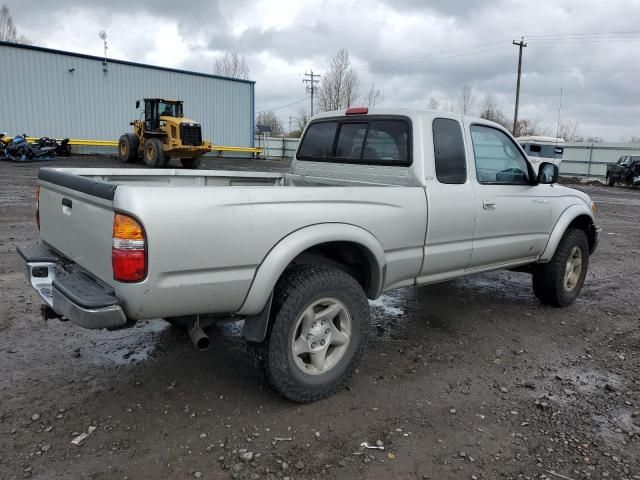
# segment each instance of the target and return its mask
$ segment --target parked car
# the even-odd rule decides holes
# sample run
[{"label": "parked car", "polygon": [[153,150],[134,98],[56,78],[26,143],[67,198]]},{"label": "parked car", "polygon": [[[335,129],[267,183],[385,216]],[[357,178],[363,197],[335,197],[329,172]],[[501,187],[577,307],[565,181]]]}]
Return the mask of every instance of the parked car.
[{"label": "parked car", "polygon": [[640,185],[640,156],[630,156],[621,156],[617,162],[608,164],[606,174],[606,182],[608,186],[614,186],[616,182],[622,183],[628,185]]},{"label": "parked car", "polygon": [[594,204],[587,194],[557,184],[558,166],[544,161],[536,175],[521,147],[505,129],[489,121],[442,112],[395,109],[352,108],[317,115],[307,125],[288,174],[252,172],[117,169],[42,168],[39,173],[38,223],[42,242],[19,247],[30,282],[44,302],[44,317],[62,317],[85,328],[125,328],[142,319],[162,318],[186,325],[195,344],[205,348],[209,341],[201,328],[213,318],[233,316],[244,320],[244,337],[271,385],[289,399],[305,403],[332,395],[355,370],[369,331],[369,301],[392,289],[433,283],[497,269],[517,269],[532,274],[533,292],[544,303],[559,307],[570,305],[580,293],[600,231],[594,221]]}]

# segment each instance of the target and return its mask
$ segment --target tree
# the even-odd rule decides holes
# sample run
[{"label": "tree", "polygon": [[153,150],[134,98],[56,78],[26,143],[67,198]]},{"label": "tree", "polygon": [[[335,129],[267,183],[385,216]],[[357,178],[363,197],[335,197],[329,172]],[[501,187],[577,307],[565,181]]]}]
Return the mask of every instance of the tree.
[{"label": "tree", "polygon": [[4,41],[22,44],[30,45],[31,41],[22,35],[18,36],[16,27],[15,26],[9,8],[4,4],[0,9],[0,41]]},{"label": "tree", "polygon": [[368,93],[364,99],[364,103],[371,108],[376,106],[384,102],[384,96],[379,89],[375,89],[375,83],[372,83],[371,87]]},{"label": "tree", "polygon": [[270,136],[279,136],[285,134],[281,124],[279,120],[273,111],[264,111],[257,114],[256,120],[256,124],[270,126],[271,128]]},{"label": "tree", "polygon": [[480,117],[497,123],[508,129],[512,126],[512,122],[500,109],[496,99],[494,95],[490,93],[487,93],[484,98],[480,107]]},{"label": "tree", "polygon": [[581,137],[578,132],[579,123],[569,119],[563,119],[558,123],[557,130],[557,137],[562,138],[567,141],[577,141],[577,139]]},{"label": "tree", "polygon": [[351,67],[351,63],[348,51],[342,48],[333,58],[327,71],[322,78],[321,86],[319,90],[317,104],[320,111],[329,111],[342,109],[350,107],[356,100],[358,96],[359,80],[357,72]]},{"label": "tree", "polygon": [[428,108],[432,110],[439,110],[441,109],[441,105],[439,100],[437,98],[433,97],[429,97],[428,102]]},{"label": "tree", "polygon": [[294,118],[294,122],[295,128],[287,134],[292,138],[299,138],[301,135],[309,120],[309,113],[306,108],[302,108],[298,110],[297,114]]},{"label": "tree", "polygon": [[243,56],[241,56],[236,52],[226,52],[223,57],[216,59],[214,65],[214,73],[218,75],[234,78],[243,79],[249,79],[249,68]]},{"label": "tree", "polygon": [[476,101],[473,93],[471,87],[464,85],[461,92],[457,98],[455,102],[455,112],[464,115],[470,115],[475,106]]},{"label": "tree", "polygon": [[524,118],[518,120],[516,131],[516,137],[521,136],[541,136],[548,135],[549,131],[546,125],[542,124],[539,120],[532,120]]}]

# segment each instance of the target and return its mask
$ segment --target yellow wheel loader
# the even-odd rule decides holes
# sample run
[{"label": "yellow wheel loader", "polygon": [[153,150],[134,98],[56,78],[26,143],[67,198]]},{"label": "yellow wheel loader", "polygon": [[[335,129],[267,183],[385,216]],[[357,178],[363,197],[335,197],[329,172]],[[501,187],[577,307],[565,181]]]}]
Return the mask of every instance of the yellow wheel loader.
[{"label": "yellow wheel loader", "polygon": [[[202,140],[201,125],[195,121],[184,117],[182,101],[157,98],[144,98],[144,118],[130,122],[133,127],[133,133],[125,133],[120,137],[118,147],[119,158],[123,162],[134,162],[141,158],[148,167],[161,168],[167,165],[170,160],[179,159],[184,168],[197,168],[200,164],[200,157],[211,149],[211,143]],[[140,108],[140,101],[136,101],[136,108]]]}]

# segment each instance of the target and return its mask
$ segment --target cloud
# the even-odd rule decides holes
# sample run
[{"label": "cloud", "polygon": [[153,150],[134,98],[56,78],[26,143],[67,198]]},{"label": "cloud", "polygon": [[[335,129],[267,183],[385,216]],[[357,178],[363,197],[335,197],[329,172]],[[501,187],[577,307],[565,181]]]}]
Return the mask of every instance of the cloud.
[{"label": "cloud", "polygon": [[[103,28],[108,32],[109,56],[147,63],[211,72],[215,57],[230,49],[245,56],[256,84],[256,110],[288,105],[306,97],[301,75],[312,68],[321,75],[338,49],[347,48],[359,73],[363,92],[374,82],[385,96],[385,106],[406,106],[425,108],[431,95],[448,101],[456,97],[464,85],[470,85],[478,99],[489,92],[495,95],[507,115],[513,115],[517,50],[510,41],[525,36],[521,105],[523,115],[555,126],[560,89],[563,89],[563,115],[579,122],[582,133],[598,135],[616,141],[624,136],[639,135],[636,79],[640,68],[636,52],[640,39],[640,34],[594,35],[569,35],[596,32],[631,32],[639,30],[634,15],[639,1],[602,2],[597,0],[567,0],[528,2],[512,0],[479,1],[415,0],[326,0],[322,2],[247,0],[196,0],[176,4],[168,0],[111,1],[83,0],[7,0],[20,33],[30,37],[35,44],[101,56],[103,47],[96,33]],[[284,120],[308,102],[303,102],[275,111]]]}]

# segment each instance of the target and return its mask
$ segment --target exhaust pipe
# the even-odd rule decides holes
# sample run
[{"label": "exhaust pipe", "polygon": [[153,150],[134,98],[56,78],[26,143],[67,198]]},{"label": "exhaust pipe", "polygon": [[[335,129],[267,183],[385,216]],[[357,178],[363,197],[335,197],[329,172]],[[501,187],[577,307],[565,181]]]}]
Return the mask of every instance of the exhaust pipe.
[{"label": "exhaust pipe", "polygon": [[208,335],[195,323],[188,328],[188,332],[189,336],[194,344],[200,351],[204,351],[208,349],[210,345],[210,339]]}]

